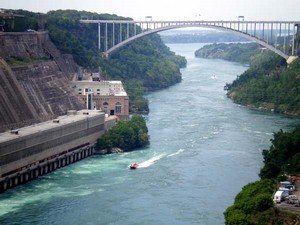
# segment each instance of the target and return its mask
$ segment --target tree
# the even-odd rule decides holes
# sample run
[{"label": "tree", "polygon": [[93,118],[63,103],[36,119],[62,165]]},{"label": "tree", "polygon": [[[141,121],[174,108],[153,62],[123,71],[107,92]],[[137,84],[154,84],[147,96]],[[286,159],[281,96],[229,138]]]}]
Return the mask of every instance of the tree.
[{"label": "tree", "polygon": [[274,184],[272,180],[264,179],[247,185],[243,187],[242,191],[238,193],[238,194],[235,198],[234,205],[228,208],[224,213],[225,218],[226,222],[225,224],[231,225],[240,224],[247,224],[245,225],[256,224],[254,219],[253,221],[253,215],[256,215],[257,213],[265,211],[269,209],[273,206],[272,198],[271,198],[274,188]]},{"label": "tree", "polygon": [[288,172],[299,173],[300,171],[299,157],[300,151],[300,125],[298,125],[293,131],[289,132],[284,132],[282,129],[278,132],[274,133],[274,137],[271,141],[272,145],[269,150],[263,150],[264,166],[260,172],[260,178],[275,178],[281,174],[279,173],[284,173]]},{"label": "tree", "polygon": [[100,150],[103,149],[121,148],[125,151],[129,151],[134,149],[148,145],[149,143],[148,129],[147,128],[146,123],[143,117],[139,115],[133,115],[129,121],[120,121],[106,133],[99,138],[96,145],[96,149]]},{"label": "tree", "polygon": [[229,207],[224,213],[226,220],[225,224],[228,225],[251,225],[254,224],[250,222],[247,216],[242,210],[236,209],[233,207]]}]

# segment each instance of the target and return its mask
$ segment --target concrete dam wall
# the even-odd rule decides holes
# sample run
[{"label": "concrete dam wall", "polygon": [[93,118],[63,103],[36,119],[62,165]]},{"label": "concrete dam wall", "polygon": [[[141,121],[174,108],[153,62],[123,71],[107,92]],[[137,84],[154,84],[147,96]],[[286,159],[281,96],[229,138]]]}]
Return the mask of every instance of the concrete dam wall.
[{"label": "concrete dam wall", "polygon": [[22,33],[0,33],[0,132],[48,120],[64,114],[69,110],[79,110],[84,108],[84,103],[73,93],[68,85],[69,79],[77,70],[77,66],[70,56],[63,56],[51,41],[47,32],[26,32]]}]

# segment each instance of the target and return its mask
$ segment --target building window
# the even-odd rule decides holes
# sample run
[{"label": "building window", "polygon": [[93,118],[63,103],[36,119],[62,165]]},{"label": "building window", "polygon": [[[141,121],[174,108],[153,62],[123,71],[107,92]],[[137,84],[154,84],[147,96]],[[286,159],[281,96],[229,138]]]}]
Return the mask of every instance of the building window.
[{"label": "building window", "polygon": [[85,93],[90,92],[94,91],[91,89],[93,88],[85,88]]},{"label": "building window", "polygon": [[100,92],[100,89],[97,89],[98,92]]},{"label": "building window", "polygon": [[119,102],[117,102],[115,106],[115,113],[121,113],[121,103]]},{"label": "building window", "polygon": [[83,93],[81,92],[77,93],[80,95]]},{"label": "building window", "polygon": [[79,87],[78,91],[82,91],[81,87],[80,89]]},{"label": "building window", "polygon": [[102,110],[107,114],[108,114],[108,104],[109,103],[105,102],[104,101]]}]

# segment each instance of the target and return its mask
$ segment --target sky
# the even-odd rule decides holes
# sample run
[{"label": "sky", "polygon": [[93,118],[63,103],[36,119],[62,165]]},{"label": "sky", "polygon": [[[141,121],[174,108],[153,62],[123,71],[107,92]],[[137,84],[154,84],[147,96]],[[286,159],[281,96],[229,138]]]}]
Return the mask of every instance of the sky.
[{"label": "sky", "polygon": [[253,20],[257,21],[262,20],[272,21],[276,20],[285,21],[300,21],[300,0],[210,0],[186,0],[182,1],[170,0],[0,0],[0,8],[9,9],[22,9],[37,12],[46,13],[51,10],[68,9],[82,10],[99,13],[104,13],[115,14],[119,16],[129,17],[135,20],[145,20],[146,16],[152,16],[152,20],[237,20],[239,16],[244,16],[245,20]]}]

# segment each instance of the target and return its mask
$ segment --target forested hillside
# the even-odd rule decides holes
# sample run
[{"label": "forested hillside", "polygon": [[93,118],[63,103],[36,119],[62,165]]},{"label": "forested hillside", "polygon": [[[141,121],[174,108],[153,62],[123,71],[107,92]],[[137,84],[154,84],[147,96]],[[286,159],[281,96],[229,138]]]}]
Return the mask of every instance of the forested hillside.
[{"label": "forested hillside", "polygon": [[213,43],[215,44],[206,45],[204,46],[200,49],[195,52],[195,56],[197,57],[204,58],[217,58],[236,62],[245,63],[249,63],[250,58],[255,55],[261,52],[262,51],[259,45],[255,43],[228,43],[230,44],[222,43]]},{"label": "forested hillside", "polygon": [[298,59],[294,61],[291,65],[287,66],[284,59],[270,52],[266,52],[257,55],[252,58],[250,62],[250,68],[241,75],[231,84],[226,84],[226,88],[228,91],[228,96],[232,98],[236,103],[275,112],[296,115],[300,115],[300,93],[299,89],[300,85],[300,60]]},{"label": "forested hillside", "polygon": [[72,54],[76,62],[83,67],[97,70],[100,65],[107,79],[115,79],[122,80],[130,97],[130,107],[131,111],[144,112],[148,111],[147,101],[143,98],[144,90],[154,90],[170,86],[181,81],[181,76],[179,68],[186,66],[186,61],[183,57],[177,56],[166,47],[157,34],[142,38],[128,45],[123,47],[120,51],[113,55],[108,59],[104,59],[98,49],[98,28],[96,24],[83,24],[79,22],[82,15],[91,18],[103,19],[128,20],[130,18],[125,18],[114,15],[103,14],[99,14],[81,11],[67,10],[60,10],[56,11],[50,11],[47,15],[47,28],[53,41],[61,51]]},{"label": "forested hillside", "polygon": [[215,58],[219,58],[227,60],[249,64],[249,68],[242,74],[237,76],[237,77],[232,83],[226,84],[225,89],[228,91],[227,94],[235,103],[264,110],[300,116],[300,78],[300,59],[295,60],[292,64],[288,66],[285,59],[268,50],[262,50],[257,44],[253,43],[244,44],[238,43],[232,43],[230,44],[214,44],[205,46],[195,52],[196,57]]}]

